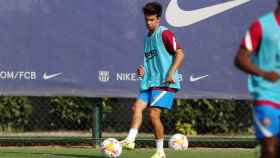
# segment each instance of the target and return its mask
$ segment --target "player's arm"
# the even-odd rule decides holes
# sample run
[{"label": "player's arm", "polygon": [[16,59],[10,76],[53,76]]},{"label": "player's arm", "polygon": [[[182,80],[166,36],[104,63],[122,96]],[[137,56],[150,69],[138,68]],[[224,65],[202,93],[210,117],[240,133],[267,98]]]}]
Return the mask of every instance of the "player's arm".
[{"label": "player's arm", "polygon": [[162,36],[164,45],[167,50],[170,54],[174,55],[174,59],[172,64],[170,68],[166,79],[166,83],[173,83],[175,82],[173,76],[174,78],[174,73],[179,69],[182,64],[184,60],[184,52],[181,46],[176,40],[173,33],[171,31],[167,30],[163,32]]},{"label": "player's arm", "polygon": [[262,32],[260,23],[259,22],[255,22],[250,28],[250,29],[246,34],[242,41],[242,43],[240,49],[239,49],[235,58],[235,65],[241,70],[249,74],[263,77],[265,79],[274,82],[278,80],[279,79],[279,75],[275,72],[267,72],[263,70],[262,70],[256,65],[252,62],[251,57],[254,53],[256,53],[259,47],[261,40],[262,36]]},{"label": "player's arm", "polygon": [[252,75],[263,76],[265,72],[258,68],[256,65],[252,63],[251,58],[252,52],[249,50],[241,46],[235,58],[235,65],[241,70],[247,73]]},{"label": "player's arm", "polygon": [[274,82],[278,80],[280,75],[273,71],[268,72],[264,71],[259,68],[254,64],[252,62],[250,57],[252,53],[253,52],[251,52],[245,48],[241,47],[238,52],[235,59],[235,65],[241,70],[249,74],[254,75],[260,76],[269,81]]},{"label": "player's arm", "polygon": [[166,82],[173,83],[175,82],[173,78],[175,72],[179,69],[182,64],[184,60],[184,54],[183,49],[177,49],[175,53],[175,60],[174,58],[173,63],[170,69],[167,77]]}]

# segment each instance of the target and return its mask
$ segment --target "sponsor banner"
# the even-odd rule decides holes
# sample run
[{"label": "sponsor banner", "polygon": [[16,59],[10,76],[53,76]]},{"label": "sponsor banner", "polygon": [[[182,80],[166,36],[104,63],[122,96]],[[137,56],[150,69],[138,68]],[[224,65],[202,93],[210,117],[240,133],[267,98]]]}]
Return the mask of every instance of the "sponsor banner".
[{"label": "sponsor banner", "polygon": [[[81,1],[73,0],[0,0],[0,82],[0,95],[69,96],[110,97],[136,97],[139,89],[139,79],[135,72],[137,67],[142,64],[144,55],[143,46],[144,37],[147,33],[142,12],[142,6],[150,0],[111,0],[101,1],[85,0]],[[185,61],[180,71],[180,79],[183,86],[177,97],[184,98],[215,98],[240,99],[249,98],[246,83],[247,76],[236,69],[233,64],[233,59],[239,47],[241,40],[251,23],[260,16],[274,9],[278,3],[274,0],[213,0],[209,1],[201,0],[190,1],[180,0],[159,0],[164,9],[161,19],[162,24],[175,33],[176,40],[183,47],[185,54]]]}]

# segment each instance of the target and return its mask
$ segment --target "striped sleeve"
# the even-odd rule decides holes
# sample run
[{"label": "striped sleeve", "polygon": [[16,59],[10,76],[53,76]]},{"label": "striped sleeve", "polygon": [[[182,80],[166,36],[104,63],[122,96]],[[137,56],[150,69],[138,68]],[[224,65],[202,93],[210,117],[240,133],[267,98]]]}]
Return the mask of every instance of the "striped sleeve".
[{"label": "striped sleeve", "polygon": [[261,42],[262,36],[262,30],[261,25],[259,21],[257,21],[253,23],[247,31],[245,35],[242,40],[241,44],[241,48],[242,47],[246,49],[251,52],[258,52],[259,47]]}]

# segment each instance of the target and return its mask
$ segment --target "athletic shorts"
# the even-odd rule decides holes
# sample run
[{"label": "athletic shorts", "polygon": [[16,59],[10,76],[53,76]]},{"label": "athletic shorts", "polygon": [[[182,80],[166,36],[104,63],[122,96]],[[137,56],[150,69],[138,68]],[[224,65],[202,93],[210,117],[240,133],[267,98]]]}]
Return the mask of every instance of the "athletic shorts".
[{"label": "athletic shorts", "polygon": [[274,136],[279,138],[280,134],[280,109],[275,108],[271,106],[261,105],[259,105],[254,107],[253,111],[254,129],[255,127],[256,137],[257,139],[261,139],[268,138]]},{"label": "athletic shorts", "polygon": [[138,97],[138,100],[141,100],[148,104],[150,107],[154,107],[163,108],[170,110],[171,109],[173,105],[173,101],[175,96],[175,92],[164,91],[160,90],[144,90],[146,91],[141,91]]}]

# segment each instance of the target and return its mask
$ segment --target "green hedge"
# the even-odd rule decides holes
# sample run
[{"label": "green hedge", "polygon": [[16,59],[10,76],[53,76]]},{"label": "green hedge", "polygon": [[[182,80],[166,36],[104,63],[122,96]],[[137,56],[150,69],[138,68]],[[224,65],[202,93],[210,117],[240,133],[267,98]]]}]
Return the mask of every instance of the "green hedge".
[{"label": "green hedge", "polygon": [[177,131],[190,135],[201,134],[221,134],[225,133],[229,134],[232,133],[236,134],[237,133],[252,133],[252,119],[250,106],[251,102],[247,101],[220,100],[212,100],[203,99],[199,100],[177,100],[177,106],[175,106],[173,113],[168,114],[173,116],[176,121],[175,127]]},{"label": "green hedge", "polygon": [[[91,128],[92,124],[92,108],[98,102],[94,99],[75,97],[0,97],[0,131],[35,131],[58,130],[87,130]],[[162,118],[165,123],[166,131],[171,133],[178,132],[184,133],[189,135],[204,134],[213,134],[248,133],[252,132],[252,123],[251,114],[249,106],[250,102],[244,100],[243,102],[230,100],[212,100],[203,99],[199,100],[176,100],[174,108],[171,112],[164,112]],[[131,114],[128,105],[132,103],[132,99],[104,99],[102,103],[104,112],[103,115],[103,129],[110,132],[126,132],[129,127]],[[150,132],[151,129],[141,129],[146,132]]]},{"label": "green hedge", "polygon": [[32,111],[32,107],[27,97],[0,97],[0,131],[10,132],[21,131],[25,128],[23,127],[28,124],[30,120],[29,119],[31,115]]},{"label": "green hedge", "polygon": [[30,119],[30,124],[25,127],[26,131],[38,131],[59,130],[88,130],[91,126],[91,122],[92,108],[95,104],[94,99],[85,98],[79,97],[32,97],[28,99],[30,99],[32,103],[33,111],[32,116]]}]

